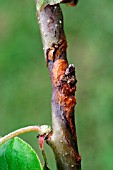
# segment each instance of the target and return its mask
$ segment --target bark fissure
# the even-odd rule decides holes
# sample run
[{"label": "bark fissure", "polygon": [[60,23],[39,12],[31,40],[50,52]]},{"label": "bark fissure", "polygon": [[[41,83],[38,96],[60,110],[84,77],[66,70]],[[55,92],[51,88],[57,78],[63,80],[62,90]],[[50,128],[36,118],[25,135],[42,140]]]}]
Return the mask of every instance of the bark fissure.
[{"label": "bark fissure", "polygon": [[48,6],[44,8],[41,12],[37,10],[38,23],[39,21],[40,26],[41,34],[43,42],[45,57],[49,72],[52,85],[52,126],[53,130],[46,140],[53,150],[56,159],[57,169],[60,170],[68,170],[72,169],[79,170],[81,169],[81,158],[78,151],[76,131],[74,117],[74,108],[76,104],[75,92],[76,90],[76,84],[77,82],[75,74],[75,68],[73,64],[68,64],[67,57],[66,59],[66,54],[67,44],[65,34],[63,28],[63,19],[62,12],[59,5],[58,4],[56,5]]}]

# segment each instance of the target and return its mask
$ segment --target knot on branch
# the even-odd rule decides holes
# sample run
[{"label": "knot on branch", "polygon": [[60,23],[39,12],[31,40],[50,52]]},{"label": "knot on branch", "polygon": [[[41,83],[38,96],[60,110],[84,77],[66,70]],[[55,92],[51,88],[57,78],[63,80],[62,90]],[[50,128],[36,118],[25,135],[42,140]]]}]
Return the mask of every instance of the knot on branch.
[{"label": "knot on branch", "polygon": [[62,77],[60,81],[61,81],[60,85],[61,83],[62,92],[67,95],[74,95],[74,94],[76,90],[76,84],[77,82],[75,74],[75,68],[73,64],[70,64],[66,70],[64,75],[63,78]]}]

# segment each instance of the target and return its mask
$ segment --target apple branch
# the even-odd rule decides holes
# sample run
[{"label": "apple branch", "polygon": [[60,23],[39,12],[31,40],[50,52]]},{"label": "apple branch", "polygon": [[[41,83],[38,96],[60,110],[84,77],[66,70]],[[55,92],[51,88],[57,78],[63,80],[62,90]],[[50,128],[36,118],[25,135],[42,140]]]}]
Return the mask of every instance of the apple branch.
[{"label": "apple branch", "polygon": [[[75,94],[76,88],[76,82],[77,82],[75,74],[75,68],[73,64],[68,64],[67,57],[66,59],[66,54],[67,44],[65,34],[63,28],[63,17],[61,9],[58,3],[54,5],[48,5],[40,11],[41,10],[37,9],[37,17],[40,27],[41,34],[43,43],[45,58],[49,71],[52,87],[52,131],[48,136],[46,139],[47,143],[50,145],[53,150],[55,156],[57,167],[58,170],[69,170],[73,169],[76,170],[80,170],[81,168],[81,158],[79,155],[77,142],[77,138],[74,117],[74,109],[76,102]],[[36,6],[37,4],[39,2],[36,2]]]}]

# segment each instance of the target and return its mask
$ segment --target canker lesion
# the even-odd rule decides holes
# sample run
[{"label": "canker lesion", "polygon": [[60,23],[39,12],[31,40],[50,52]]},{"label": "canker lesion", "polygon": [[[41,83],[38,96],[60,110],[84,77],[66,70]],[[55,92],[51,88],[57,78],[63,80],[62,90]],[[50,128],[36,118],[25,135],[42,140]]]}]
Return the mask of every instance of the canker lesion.
[{"label": "canker lesion", "polygon": [[66,52],[67,47],[67,43],[65,39],[61,39],[56,43],[52,43],[51,47],[48,49],[47,48],[46,55],[46,61],[47,63],[51,61],[54,62],[58,59],[61,58],[62,58],[62,57],[64,53],[65,52]]},{"label": "canker lesion", "polygon": [[59,84],[59,86],[57,86],[56,95],[56,99],[59,105],[63,110],[63,114],[66,121],[69,126],[73,137],[76,142],[76,134],[74,120],[74,108],[76,104],[75,92],[76,90],[76,84],[77,82],[75,74],[75,68],[73,64],[69,64],[67,68],[66,67],[64,72],[64,69],[63,70],[63,74],[60,71],[61,75],[60,73],[60,78],[58,79],[56,79],[60,82],[56,84]]},{"label": "canker lesion", "polygon": [[[75,68],[73,64],[68,64],[68,62],[65,54],[65,58],[63,57],[66,52],[67,44],[65,39],[63,39],[56,43],[53,43],[51,47],[47,50],[46,57],[47,55],[47,61],[51,77],[52,85],[52,90],[54,94],[54,100],[57,106],[61,109],[59,113],[63,114],[59,116],[63,117],[63,121],[65,118],[66,126],[68,125],[69,130],[72,135],[72,137],[76,144],[76,141],[77,143],[75,124],[74,121],[74,108],[76,104],[75,92],[76,90],[76,84],[77,82],[75,72]],[[77,160],[79,156],[78,152],[78,150],[73,157]],[[69,147],[72,151],[74,155],[74,151],[73,148]],[[52,67],[48,64],[51,63]]]}]

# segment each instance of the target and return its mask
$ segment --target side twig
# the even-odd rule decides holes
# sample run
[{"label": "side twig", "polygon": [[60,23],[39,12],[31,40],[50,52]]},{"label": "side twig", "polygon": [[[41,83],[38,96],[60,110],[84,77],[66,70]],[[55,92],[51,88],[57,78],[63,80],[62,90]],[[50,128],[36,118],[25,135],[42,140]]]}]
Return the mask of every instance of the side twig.
[{"label": "side twig", "polygon": [[0,145],[4,143],[10,139],[22,134],[30,132],[37,132],[41,135],[45,133],[49,133],[51,130],[51,128],[46,125],[41,125],[43,126],[30,126],[18,129],[18,130],[12,132],[5,136],[1,138],[0,139]]}]

